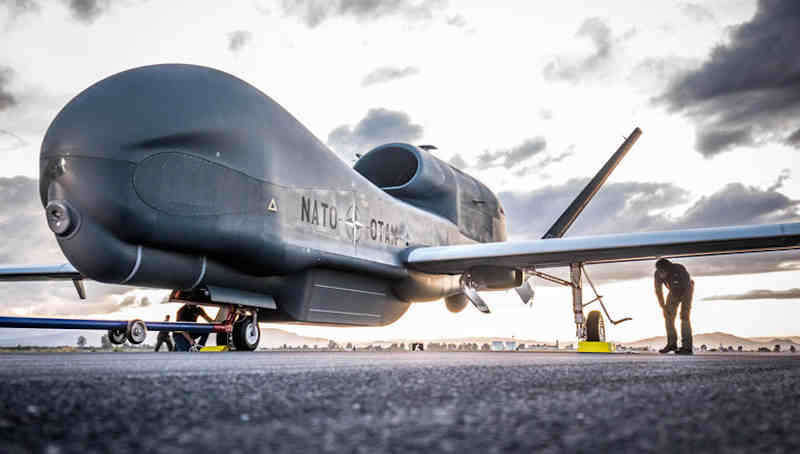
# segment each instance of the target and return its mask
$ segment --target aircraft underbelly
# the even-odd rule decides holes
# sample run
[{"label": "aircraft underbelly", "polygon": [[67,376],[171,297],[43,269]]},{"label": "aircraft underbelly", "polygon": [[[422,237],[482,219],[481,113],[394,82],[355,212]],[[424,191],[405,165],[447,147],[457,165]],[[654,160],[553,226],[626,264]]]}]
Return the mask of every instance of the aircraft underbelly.
[{"label": "aircraft underbelly", "polygon": [[395,298],[391,288],[391,281],[375,278],[368,275],[325,269],[311,269],[288,278],[276,296],[276,300],[280,309],[289,315],[294,321],[312,323],[370,326],[382,326],[393,322],[406,312],[410,304]]}]

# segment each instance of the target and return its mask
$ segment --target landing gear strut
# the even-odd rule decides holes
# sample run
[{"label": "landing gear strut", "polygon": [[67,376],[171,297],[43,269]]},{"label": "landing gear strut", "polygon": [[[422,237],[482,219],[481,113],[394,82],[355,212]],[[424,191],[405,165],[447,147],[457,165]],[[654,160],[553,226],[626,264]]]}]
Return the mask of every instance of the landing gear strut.
[{"label": "landing gear strut", "polygon": [[[603,312],[608,320],[614,325],[633,319],[628,317],[617,320],[612,319],[603,302],[603,296],[598,294],[596,288],[586,272],[582,263],[571,263],[570,268],[570,282],[552,275],[533,270],[526,270],[527,274],[567,287],[571,287],[573,299],[573,311],[577,338],[595,342],[605,342],[605,334],[604,321],[601,311],[591,311],[585,318],[583,308],[595,302],[599,302]],[[583,304],[582,284],[584,275],[596,297]]]}]

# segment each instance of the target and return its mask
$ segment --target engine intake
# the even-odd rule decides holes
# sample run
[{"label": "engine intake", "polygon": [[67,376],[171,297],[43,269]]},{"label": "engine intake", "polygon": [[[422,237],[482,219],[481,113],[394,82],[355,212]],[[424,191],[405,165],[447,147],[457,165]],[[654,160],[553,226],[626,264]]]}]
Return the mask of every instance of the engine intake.
[{"label": "engine intake", "polygon": [[462,234],[476,241],[502,241],[506,239],[505,224],[505,217],[501,206],[495,195],[479,181],[435,157],[427,151],[413,145],[402,143],[390,143],[377,147],[366,154],[356,162],[354,169],[359,173],[388,194],[405,202],[443,217],[458,225]]}]

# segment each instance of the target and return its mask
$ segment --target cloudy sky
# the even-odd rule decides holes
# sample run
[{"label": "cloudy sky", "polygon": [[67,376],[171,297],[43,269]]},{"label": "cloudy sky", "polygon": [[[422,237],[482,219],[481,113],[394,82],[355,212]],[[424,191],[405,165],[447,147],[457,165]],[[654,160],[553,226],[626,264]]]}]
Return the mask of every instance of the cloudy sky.
[{"label": "cloudy sky", "polygon": [[[46,227],[37,197],[38,149],[49,122],[67,101],[97,80],[132,67],[169,61],[213,66],[244,79],[278,101],[345,160],[390,140],[438,146],[437,156],[478,177],[499,194],[508,214],[512,239],[539,238],[634,127],[642,127],[644,135],[570,231],[571,235],[800,221],[797,155],[800,144],[800,3],[792,0],[660,2],[621,1],[497,2],[423,0],[291,0],[240,2],[156,2],[140,0],[0,0],[0,263],[62,263],[64,259]],[[796,252],[684,260],[698,283],[692,321],[697,332],[722,330],[741,335],[798,334],[800,260]],[[287,328],[296,332],[345,339],[508,335],[540,339],[569,338],[573,332],[569,291],[542,285],[532,309],[518,306],[512,295],[501,292],[487,296],[495,312],[487,317],[470,307],[459,315],[448,314],[441,303],[417,304],[394,326],[378,329]],[[35,283],[0,286],[0,314],[152,318],[175,310],[174,305],[159,304],[165,293],[90,284],[90,302],[77,303],[70,284]],[[650,263],[590,267],[615,316],[632,315],[635,320],[608,330],[614,339],[625,340],[662,334],[663,324],[653,296]]]}]

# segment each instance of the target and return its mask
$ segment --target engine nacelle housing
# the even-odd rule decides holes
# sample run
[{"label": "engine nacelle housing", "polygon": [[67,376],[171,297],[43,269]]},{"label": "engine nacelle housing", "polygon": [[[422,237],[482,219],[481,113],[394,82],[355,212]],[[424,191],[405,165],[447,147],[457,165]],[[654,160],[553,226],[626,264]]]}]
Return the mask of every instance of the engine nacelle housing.
[{"label": "engine nacelle housing", "polygon": [[367,153],[356,162],[354,169],[389,195],[425,210],[441,216],[458,225],[462,234],[471,239],[479,242],[502,241],[506,239],[505,217],[502,207],[497,198],[487,187],[474,178],[418,147],[403,143],[392,143],[379,146]]}]

